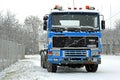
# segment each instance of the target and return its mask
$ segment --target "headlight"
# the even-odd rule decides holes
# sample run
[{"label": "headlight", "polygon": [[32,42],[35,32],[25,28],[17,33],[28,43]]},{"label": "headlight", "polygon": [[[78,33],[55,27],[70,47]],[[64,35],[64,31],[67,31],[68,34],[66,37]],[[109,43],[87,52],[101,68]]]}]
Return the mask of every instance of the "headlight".
[{"label": "headlight", "polygon": [[58,51],[52,51],[52,55],[55,56],[60,56],[60,52]]},{"label": "headlight", "polygon": [[92,55],[98,55],[98,52],[92,52]]}]

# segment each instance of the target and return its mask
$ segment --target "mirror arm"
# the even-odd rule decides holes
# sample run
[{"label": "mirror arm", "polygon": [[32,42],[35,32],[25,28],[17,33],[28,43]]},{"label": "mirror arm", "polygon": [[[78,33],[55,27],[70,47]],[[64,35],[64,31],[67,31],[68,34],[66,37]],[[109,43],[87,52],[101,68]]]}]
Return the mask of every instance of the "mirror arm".
[{"label": "mirror arm", "polygon": [[102,20],[104,20],[104,15],[99,15],[102,16]]}]

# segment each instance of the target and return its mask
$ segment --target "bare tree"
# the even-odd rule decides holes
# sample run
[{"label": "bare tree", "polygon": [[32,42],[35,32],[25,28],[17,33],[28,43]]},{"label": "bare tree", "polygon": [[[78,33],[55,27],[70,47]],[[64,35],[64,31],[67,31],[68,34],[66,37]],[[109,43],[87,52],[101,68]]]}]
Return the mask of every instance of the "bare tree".
[{"label": "bare tree", "polygon": [[18,19],[16,19],[15,14],[12,14],[12,12],[8,11],[7,12],[4,16],[1,12],[0,15],[0,38],[6,39],[12,41],[13,41],[20,44],[24,44],[25,43],[25,39],[24,36],[26,36],[25,29],[21,27],[23,26],[20,24]]},{"label": "bare tree", "polygon": [[38,45],[39,39],[39,27],[41,27],[42,23],[42,22],[39,18],[38,16],[29,16],[25,19],[24,24],[24,25],[27,29],[30,36],[29,44],[26,45],[30,48],[27,50],[29,50],[33,53],[35,53],[39,51],[39,43]]},{"label": "bare tree", "polygon": [[119,19],[115,21],[115,27],[116,29],[120,29],[120,19]]},{"label": "bare tree", "polygon": [[116,32],[115,37],[116,35],[115,39],[117,39],[120,45],[120,37],[119,39],[120,35],[120,19],[119,19],[115,21],[115,28],[116,28],[114,32],[115,34]]}]

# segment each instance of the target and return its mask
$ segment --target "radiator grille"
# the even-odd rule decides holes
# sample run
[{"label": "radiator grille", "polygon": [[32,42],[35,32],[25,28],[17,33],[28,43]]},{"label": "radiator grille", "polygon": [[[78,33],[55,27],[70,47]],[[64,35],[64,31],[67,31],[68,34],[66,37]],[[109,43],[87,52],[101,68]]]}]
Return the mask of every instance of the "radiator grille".
[{"label": "radiator grille", "polygon": [[[68,37],[64,36],[56,36],[52,38],[53,43],[52,46],[55,47],[59,48],[66,47],[87,47],[87,45],[94,45],[92,44],[96,45],[97,48],[98,46],[98,37],[70,37],[66,36]],[[94,42],[90,42],[90,39],[93,39]]]},{"label": "radiator grille", "polygon": [[64,53],[65,57],[80,57],[83,56],[81,57],[86,56],[87,52],[87,50],[65,50]]}]

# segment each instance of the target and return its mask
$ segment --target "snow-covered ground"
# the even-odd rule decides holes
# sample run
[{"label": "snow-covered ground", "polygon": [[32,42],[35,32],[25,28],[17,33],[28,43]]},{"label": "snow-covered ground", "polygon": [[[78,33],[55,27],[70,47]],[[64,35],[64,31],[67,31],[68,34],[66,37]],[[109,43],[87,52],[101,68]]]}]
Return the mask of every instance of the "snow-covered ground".
[{"label": "snow-covered ground", "polygon": [[26,55],[25,58],[26,59],[20,60],[14,64],[12,65],[8,68],[1,72],[0,73],[0,80],[120,80],[119,77],[120,79],[120,56],[108,56],[102,55],[102,64],[100,64],[97,72],[95,73],[87,73],[85,69],[86,68],[80,68],[82,69],[76,68],[77,69],[71,68],[66,68],[68,67],[62,68],[64,67],[59,67],[57,73],[51,73],[47,72],[47,70],[46,69],[42,69],[40,66],[40,56],[38,55]]}]

